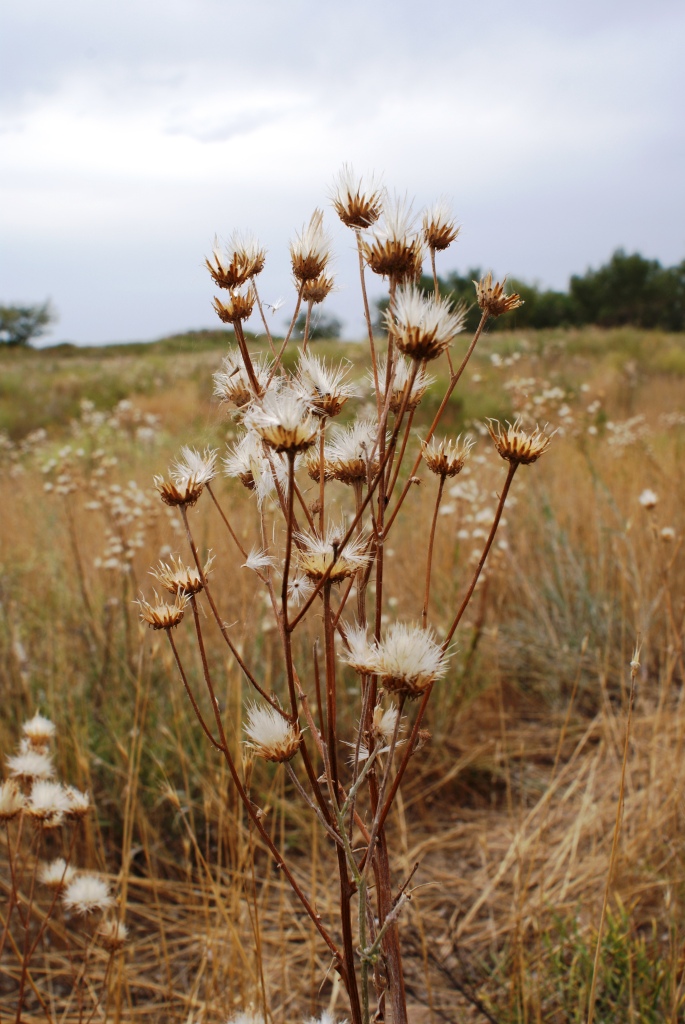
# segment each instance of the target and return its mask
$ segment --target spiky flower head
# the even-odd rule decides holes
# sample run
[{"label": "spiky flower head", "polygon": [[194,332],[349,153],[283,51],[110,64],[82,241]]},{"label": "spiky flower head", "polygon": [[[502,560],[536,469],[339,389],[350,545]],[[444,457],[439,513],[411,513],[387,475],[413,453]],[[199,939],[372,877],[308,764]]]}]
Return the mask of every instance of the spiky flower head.
[{"label": "spiky flower head", "polygon": [[[335,1018],[333,1016],[330,1012],[326,1010],[320,1015],[322,1016],[316,1018],[312,1017],[307,1020],[304,1024],[336,1024]],[[338,1024],[347,1024],[347,1021],[342,1021]]]},{"label": "spiky flower head", "polygon": [[267,392],[262,401],[251,406],[245,416],[245,426],[257,432],[267,444],[277,452],[297,452],[306,450],[315,442],[318,430],[318,424],[305,401],[293,389],[276,392]]},{"label": "spiky flower head", "polygon": [[[189,567],[184,565],[180,559],[171,556],[170,564],[160,561],[157,567],[150,570],[150,572],[166,590],[173,594],[182,593],[189,596],[200,592],[204,586],[201,575],[196,566]],[[203,569],[204,578],[212,571],[213,556],[210,555]]]},{"label": "spiky flower head", "polygon": [[259,574],[263,570],[275,567],[275,559],[265,551],[255,546],[254,545],[247,557],[246,561],[243,566]]},{"label": "spiky flower head", "polygon": [[97,932],[97,938],[99,942],[108,952],[112,953],[117,952],[122,949],[126,942],[128,937],[128,930],[123,923],[113,918],[103,920]]},{"label": "spiky flower head", "polygon": [[457,238],[460,230],[456,223],[449,205],[445,199],[441,199],[433,204],[423,215],[423,230],[424,238],[429,247],[435,251],[441,251],[447,249],[452,242]]},{"label": "spiky flower head", "polygon": [[63,894],[62,901],[67,909],[82,916],[86,916],[92,913],[105,911],[114,905],[114,901],[106,880],[94,874],[88,873],[82,873],[70,882]]},{"label": "spiky flower head", "polygon": [[289,578],[287,596],[289,601],[296,607],[306,601],[313,591],[314,587],[313,583],[305,576],[301,573],[297,572]]},{"label": "spiky flower head", "polygon": [[379,642],[366,640],[366,631],[358,627],[346,631],[349,649],[344,655],[345,660],[362,674],[375,674],[386,691],[414,698],[422,694],[433,681],[444,676],[447,666],[447,656],[435,641],[431,631],[401,623],[394,623]]},{"label": "spiky flower head", "polygon": [[290,244],[291,261],[293,273],[298,282],[302,283],[319,278],[326,268],[331,256],[331,241],[323,226],[323,212],[316,208],[309,222]]},{"label": "spiky flower head", "polygon": [[328,578],[331,583],[339,583],[367,566],[370,555],[364,551],[366,543],[365,538],[357,536],[350,538],[344,548],[340,551],[340,545],[346,533],[344,526],[329,524],[326,535],[321,537],[305,533],[298,535],[299,547],[297,554],[299,568],[310,580],[317,582],[323,578],[330,568]]},{"label": "spiky flower head", "polygon": [[314,413],[321,416],[334,417],[338,415],[348,400],[358,394],[358,389],[346,379],[350,368],[341,363],[336,367],[327,366],[324,359],[313,354],[304,352],[300,354],[295,387],[298,393],[307,403]]},{"label": "spiky flower head", "polygon": [[[224,358],[221,369],[213,374],[214,385],[214,394],[222,401],[231,403],[238,408],[242,408],[259,397],[254,392],[240,352],[235,351],[230,353]],[[261,393],[265,392],[271,373],[272,364],[269,360],[261,358],[253,362],[253,370]]]},{"label": "spiky flower head", "polygon": [[291,722],[274,708],[266,705],[255,704],[248,706],[248,720],[244,727],[249,739],[249,744],[256,755],[272,762],[284,762],[290,760],[298,750],[301,740],[301,735],[298,725]]},{"label": "spiky flower head", "polygon": [[17,817],[21,812],[25,804],[25,799],[18,784],[13,778],[0,784],[0,823],[5,823]]},{"label": "spiky flower head", "polygon": [[281,487],[287,482],[287,466],[282,456],[275,454],[270,459],[265,456],[263,442],[259,435],[249,430],[229,449],[229,453],[223,460],[224,470],[227,476],[237,478],[247,489],[255,492],[259,505],[275,490],[274,474]]},{"label": "spiky flower head", "polygon": [[444,440],[438,443],[435,438],[431,439],[430,443],[422,442],[424,461],[431,472],[444,478],[456,476],[461,471],[474,444],[472,440],[467,438],[462,443],[460,434],[456,440]]},{"label": "spiky flower head", "polygon": [[325,452],[326,472],[328,478],[337,480],[343,483],[350,484],[366,481],[369,475],[373,476],[378,470],[379,465],[376,448],[378,426],[376,422],[368,418],[363,418],[353,422],[349,427],[335,428]]},{"label": "spiky flower head", "polygon": [[386,322],[389,330],[393,332],[398,347],[404,354],[417,361],[436,359],[449,346],[456,335],[463,330],[467,309],[463,303],[453,308],[449,300],[424,295],[414,284],[398,289],[395,303],[394,316],[389,309],[386,315]]},{"label": "spiky flower head", "polygon": [[302,296],[303,302],[310,302],[314,305],[321,304],[334,288],[334,278],[321,273],[317,278],[305,281],[303,287]]},{"label": "spiky flower head", "polygon": [[168,630],[177,626],[183,618],[188,599],[184,593],[179,591],[176,595],[173,604],[166,603],[155,590],[155,603],[149,603],[142,597],[136,602],[139,606],[141,620],[145,622],[155,630],[163,629]]},{"label": "spiky flower head", "polygon": [[42,751],[29,748],[8,758],[6,763],[12,778],[28,781],[50,779],[54,774],[54,768],[50,756]]},{"label": "spiky flower head", "polygon": [[68,807],[65,813],[66,817],[73,820],[79,820],[85,817],[89,812],[91,808],[90,797],[88,793],[79,790],[73,786],[67,786],[66,791],[68,802]]},{"label": "spiky flower head", "polygon": [[501,283],[496,281],[493,285],[492,273],[490,272],[479,281],[474,281],[477,294],[477,302],[482,311],[493,317],[497,317],[511,310],[518,308],[523,305],[523,301],[517,293],[504,294],[505,278]]},{"label": "spiky flower head", "polygon": [[336,177],[330,197],[334,208],[340,219],[346,226],[363,229],[369,227],[377,221],[381,213],[383,202],[384,190],[372,180],[368,186],[364,187],[362,178],[356,176],[351,166],[345,163]]},{"label": "spiky flower head", "polygon": [[373,272],[385,277],[400,279],[416,280],[420,275],[423,258],[423,248],[421,239],[416,230],[416,219],[407,200],[396,196],[393,200],[387,199],[384,204],[383,217],[373,228],[368,238],[362,244],[362,251],[367,264]]},{"label": "spiky flower head", "polygon": [[160,475],[154,475],[153,482],[164,503],[172,507],[190,507],[194,505],[201,495],[204,488],[203,484],[191,477],[176,481],[172,479],[166,480]]},{"label": "spiky flower head", "polygon": [[63,858],[59,857],[49,862],[44,863],[40,866],[38,874],[39,881],[44,885],[49,888],[59,892],[63,891],[71,882],[76,877],[76,871],[73,866],[69,865]]},{"label": "spiky flower head", "polygon": [[233,324],[249,319],[253,312],[256,296],[253,286],[249,285],[244,291],[231,290],[227,301],[214,297],[213,306],[221,322]]},{"label": "spiky flower head", "polygon": [[40,749],[47,745],[54,736],[56,729],[54,723],[37,712],[32,718],[23,724],[22,730],[24,734],[33,748]]},{"label": "spiky flower head", "polygon": [[552,435],[545,434],[537,425],[532,432],[525,432],[521,426],[521,419],[517,418],[513,424],[507,422],[505,427],[497,420],[488,420],[488,429],[497,450],[501,457],[513,464],[532,464],[548,449]]},{"label": "spiky flower head", "polygon": [[205,259],[205,264],[215,282],[220,288],[233,289],[241,286],[250,278],[260,273],[264,265],[266,253],[254,237],[236,233],[232,237],[228,245],[222,253],[218,239],[215,240],[211,259]]},{"label": "spiky flower head", "polygon": [[192,480],[203,486],[208,483],[216,476],[217,470],[216,463],[218,455],[218,450],[208,448],[202,453],[188,446],[182,446],[179,457],[173,464],[170,470],[170,476],[180,487],[188,480]]},{"label": "spiky flower head", "polygon": [[65,788],[59,783],[47,781],[34,781],[26,805],[26,811],[32,819],[46,828],[59,827],[70,807],[69,797]]},{"label": "spiky flower head", "polygon": [[374,708],[372,719],[372,734],[376,745],[382,748],[388,746],[391,742],[396,730],[399,732],[402,728],[402,722],[398,727],[399,710],[396,706],[392,704],[386,708],[379,704]]},{"label": "spiky flower head", "polygon": [[376,647],[375,670],[383,687],[386,691],[405,695],[411,699],[423,694],[430,684],[445,675],[447,667],[447,656],[435,641],[432,632],[417,626],[394,623]]},{"label": "spiky flower head", "polygon": [[[396,359],[394,364],[389,408],[391,412],[396,413],[402,408],[412,375],[411,368],[415,363],[400,355]],[[419,366],[413,380],[410,393],[406,399],[405,411],[412,411],[418,406],[426,391],[434,383],[435,378],[427,372],[423,366]],[[377,374],[381,403],[385,405],[386,395],[387,373],[387,359],[383,358],[378,361]],[[369,370],[368,377],[370,383],[375,386],[373,373]]]}]

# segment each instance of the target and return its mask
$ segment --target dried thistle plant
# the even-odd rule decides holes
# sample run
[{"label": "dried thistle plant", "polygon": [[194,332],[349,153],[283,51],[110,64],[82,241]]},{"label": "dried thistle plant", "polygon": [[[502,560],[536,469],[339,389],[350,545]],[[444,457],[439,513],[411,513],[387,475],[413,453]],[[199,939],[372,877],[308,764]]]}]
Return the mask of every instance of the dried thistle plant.
[{"label": "dried thistle plant", "polygon": [[[436,438],[445,410],[488,321],[521,304],[489,275],[476,285],[481,320],[456,370],[447,351],[464,327],[465,310],[440,297],[434,258],[456,240],[459,230],[444,199],[427,211],[420,230],[408,201],[390,198],[375,182],[367,184],[345,166],[330,193],[335,213],[355,234],[359,256],[361,299],[368,330],[374,414],[365,407],[342,427],[330,423],[359,396],[345,366],[333,366],[307,352],[310,309],[330,292],[331,241],[319,209],[290,245],[290,261],[297,289],[290,329],[277,352],[265,322],[272,358],[249,347],[241,324],[258,300],[254,278],[264,264],[264,249],[255,241],[232,244],[206,261],[213,281],[230,293],[227,300],[214,300],[219,317],[234,326],[236,345],[215,377],[216,395],[234,406],[244,433],[223,458],[225,473],[244,484],[244,500],[253,508],[254,536],[243,545],[212,486],[217,453],[185,451],[167,479],[155,478],[161,499],[178,512],[195,568],[181,562],[161,563],[152,574],[176,598],[173,602],[139,600],[142,620],[167,635],[188,698],[205,736],[225,762],[252,827],[271,854],[329,952],[347,994],[351,1024],[381,1020],[389,1003],[394,1024],[408,1024],[399,935],[400,916],[411,896],[408,879],[393,887],[385,821],[413,757],[419,757],[426,735],[422,725],[433,687],[450,685],[453,638],[489,555],[515,471],[544,455],[551,438],[541,430],[489,424],[492,440],[509,467],[476,565],[466,566],[462,600],[445,632],[439,634],[430,616],[432,555],[444,482],[460,473],[473,445],[472,438]],[[338,870],[338,921],[323,921],[256,801],[254,754],[286,773],[296,799],[318,819]],[[393,604],[384,573],[390,535],[423,463],[439,484],[433,514],[413,555],[427,567],[420,621],[391,621]],[[255,573],[273,616],[281,653],[281,674],[271,685],[262,683],[256,652],[241,650],[215,599],[212,581],[242,568]],[[252,693],[245,712],[246,759],[235,758],[214,681],[222,666],[210,664],[204,634],[212,627],[221,635]],[[203,564],[188,513],[207,489],[237,549],[235,565],[223,558]],[[449,366],[448,385],[426,436],[417,446],[411,430],[414,413],[433,381],[425,365],[443,357]],[[365,285],[366,268],[390,281],[387,336],[381,357],[376,352]],[[172,633],[182,621],[195,634],[212,717],[202,711]],[[307,305],[307,324],[297,369],[288,372],[281,361],[303,300]],[[356,672],[356,730],[347,736],[339,706],[343,672]],[[296,653],[295,637],[305,624],[318,632],[323,661]],[[426,249],[430,252],[436,292],[428,297],[417,286]],[[308,505],[304,495],[314,487],[315,500]],[[233,1020],[253,1020],[251,1009]],[[11,809],[15,797],[8,791],[4,803]]]}]

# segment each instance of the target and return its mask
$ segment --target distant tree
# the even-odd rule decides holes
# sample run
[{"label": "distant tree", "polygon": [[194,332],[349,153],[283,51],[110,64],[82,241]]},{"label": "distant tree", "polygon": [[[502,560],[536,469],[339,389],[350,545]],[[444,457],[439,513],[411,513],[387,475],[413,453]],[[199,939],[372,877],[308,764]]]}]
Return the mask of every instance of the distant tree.
[{"label": "distant tree", "polygon": [[649,260],[636,253],[629,255],[619,248],[609,262],[597,270],[588,270],[584,276],[572,276],[570,283],[570,293],[577,310],[578,322],[610,326],[629,324],[644,328],[660,328],[673,331],[685,330],[685,261],[678,266],[664,269],[657,260]]},{"label": "distant tree", "polygon": [[56,320],[56,316],[49,303],[45,302],[41,305],[27,306],[0,306],[0,342],[12,346],[20,346],[27,345],[33,339],[45,334],[49,326]]},{"label": "distant tree", "polygon": [[[342,330],[342,323],[337,317],[319,313],[314,310],[310,319],[309,338],[310,341],[323,340],[335,340],[340,338]],[[303,311],[298,318],[295,325],[295,337],[303,338],[306,322],[306,315]]]}]

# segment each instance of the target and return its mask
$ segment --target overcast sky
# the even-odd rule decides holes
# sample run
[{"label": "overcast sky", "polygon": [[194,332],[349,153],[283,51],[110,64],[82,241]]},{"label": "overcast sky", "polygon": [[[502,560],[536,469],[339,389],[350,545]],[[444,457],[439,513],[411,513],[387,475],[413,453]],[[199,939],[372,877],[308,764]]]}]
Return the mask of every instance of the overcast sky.
[{"label": "overcast sky", "polygon": [[[564,288],[570,274],[604,262],[619,245],[671,265],[685,257],[684,169],[685,5],[681,0],[494,0],[486,4],[441,0],[431,3],[305,0],[4,0],[1,30],[0,155],[1,303],[52,301],[61,318],[49,339],[83,343],[152,338],[180,330],[218,325],[210,306],[214,288],[202,263],[215,233],[227,239],[235,228],[253,230],[269,251],[260,291],[267,301],[291,296],[287,242],[317,206],[325,204],[330,183],[344,161],[361,173],[375,171],[392,190],[414,197],[416,210],[439,196],[448,197],[463,228],[459,241],[442,258],[441,269],[487,268]],[[335,238],[337,289],[325,308],[343,318],[349,338],[362,333],[350,235],[327,204],[326,218]],[[275,316],[280,329],[287,306]]]}]

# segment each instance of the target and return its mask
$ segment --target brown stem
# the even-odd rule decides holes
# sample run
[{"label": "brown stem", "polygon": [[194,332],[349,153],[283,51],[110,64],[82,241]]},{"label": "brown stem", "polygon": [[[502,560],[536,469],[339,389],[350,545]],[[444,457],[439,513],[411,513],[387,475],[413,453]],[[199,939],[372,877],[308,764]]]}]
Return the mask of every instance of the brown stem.
[{"label": "brown stem", "polygon": [[254,395],[259,399],[262,395],[262,391],[257,380],[252,362],[247,346],[246,340],[240,320],[234,320],[233,325],[235,334]]},{"label": "brown stem", "polygon": [[371,318],[365,282],[364,261],[362,244],[361,229],[356,228],[355,231],[359,261],[361,287],[364,309],[365,318],[367,326],[370,352],[371,356],[374,385],[376,397],[378,417],[380,421],[380,397],[377,362]]},{"label": "brown stem", "polygon": [[424,601],[422,613],[422,625],[423,629],[427,629],[427,620],[431,578],[433,550],[438,514],[446,477],[441,474],[432,522],[429,540],[427,560]]},{"label": "brown stem", "polygon": [[[489,314],[484,311],[472,340],[459,368],[451,378],[448,388],[425,438],[426,444],[430,441],[439,424],[450,397],[466,367],[488,319]],[[418,469],[423,457],[423,449],[418,455],[401,494],[393,511],[388,520],[386,531],[389,530],[411,486],[411,481]]]},{"label": "brown stem", "polygon": [[252,285],[260,314],[271,350],[272,354],[276,357],[276,353],[272,337],[265,314],[264,315],[263,306],[257,288],[255,279],[253,277],[252,281]]},{"label": "brown stem", "polygon": [[298,316],[301,303],[304,286],[304,282],[302,282],[298,291],[298,295],[296,305],[288,331],[280,348],[266,384],[266,391],[269,387],[275,374],[279,369],[284,352],[292,333]]},{"label": "brown stem", "polygon": [[310,299],[307,304],[307,309],[306,313],[305,326],[303,336],[303,352],[306,353],[309,336],[312,308],[313,310],[313,300]]},{"label": "brown stem", "polygon": [[[215,748],[221,750],[221,745],[212,734],[203,717],[190,687],[184,670],[170,629],[166,629],[165,631],[169,640],[183,684],[197,718],[205,734]],[[195,602],[193,600],[193,610],[196,614]]]}]

